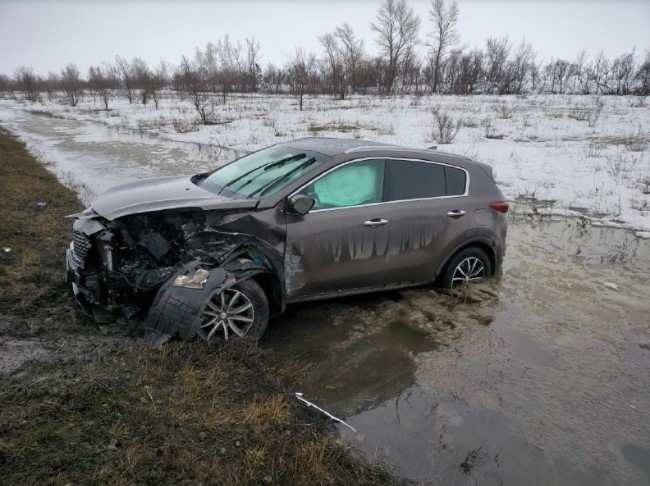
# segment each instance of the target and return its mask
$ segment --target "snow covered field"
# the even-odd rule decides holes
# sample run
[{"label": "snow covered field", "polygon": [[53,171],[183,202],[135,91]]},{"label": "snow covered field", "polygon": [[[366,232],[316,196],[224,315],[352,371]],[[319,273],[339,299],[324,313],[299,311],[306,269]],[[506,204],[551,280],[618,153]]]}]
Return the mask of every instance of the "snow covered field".
[{"label": "snow covered field", "polygon": [[[393,97],[355,96],[340,102],[328,96],[306,97],[304,111],[299,111],[296,98],[283,95],[231,95],[226,105],[216,104],[214,108],[218,125],[200,126],[190,99],[181,100],[171,93],[166,93],[157,111],[153,105],[129,104],[124,97],[112,99],[109,112],[101,110],[100,101],[88,96],[74,108],[60,101],[32,103],[11,99],[0,99],[0,125],[12,114],[28,110],[51,116],[52,125],[66,119],[99,124],[133,134],[153,135],[157,145],[173,147],[189,142],[212,149],[203,154],[199,163],[186,163],[178,157],[160,173],[185,174],[201,167],[209,168],[240,153],[257,149],[270,144],[306,136],[352,137],[418,147],[437,145],[440,150],[461,154],[492,165],[504,194],[512,200],[525,201],[537,210],[581,214],[600,221],[650,232],[650,101],[637,97],[608,97],[545,95],[515,97],[479,96]],[[441,145],[435,140],[432,109],[436,105],[456,120],[463,121],[454,143]],[[44,154],[45,158],[56,163],[55,156]]]}]

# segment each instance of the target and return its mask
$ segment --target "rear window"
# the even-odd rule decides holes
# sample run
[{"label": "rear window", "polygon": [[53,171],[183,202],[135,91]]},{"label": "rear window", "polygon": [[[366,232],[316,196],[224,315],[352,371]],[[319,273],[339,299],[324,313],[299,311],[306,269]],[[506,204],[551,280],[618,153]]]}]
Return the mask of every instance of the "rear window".
[{"label": "rear window", "polygon": [[423,162],[400,160],[390,160],[388,163],[387,201],[403,200],[423,198],[437,197],[446,195],[444,166],[437,164]]},{"label": "rear window", "polygon": [[450,196],[457,195],[462,195],[465,193],[466,181],[466,174],[463,170],[451,167],[445,166],[446,186],[446,194]]},{"label": "rear window", "polygon": [[386,201],[405,200],[449,196],[465,195],[466,181],[466,174],[464,170],[435,163],[405,160],[388,160],[386,168]]}]

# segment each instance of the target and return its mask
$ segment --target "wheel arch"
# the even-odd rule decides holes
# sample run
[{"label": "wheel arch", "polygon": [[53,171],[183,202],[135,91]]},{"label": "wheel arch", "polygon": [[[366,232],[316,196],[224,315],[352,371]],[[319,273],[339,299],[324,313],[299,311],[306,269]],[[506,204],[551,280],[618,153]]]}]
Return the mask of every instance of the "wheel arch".
[{"label": "wheel arch", "polygon": [[286,306],[284,296],[282,282],[278,276],[271,272],[264,272],[253,275],[250,279],[255,281],[262,289],[266,295],[269,305],[271,316],[276,315],[284,311]]},{"label": "wheel arch", "polygon": [[455,246],[452,251],[448,252],[447,257],[442,262],[437,269],[436,276],[437,281],[444,273],[447,266],[454,256],[466,249],[472,247],[476,247],[484,251],[490,260],[491,269],[493,275],[497,270],[498,261],[496,245],[493,240],[487,237],[476,237],[469,240],[465,240],[461,243]]},{"label": "wheel arch", "polygon": [[[278,254],[265,245],[254,245],[237,254],[237,258],[225,264],[226,268],[236,274],[240,271],[241,280],[251,280],[260,286],[268,301],[269,305],[270,314],[275,315],[283,312],[286,306],[285,284],[283,277],[283,263]],[[252,264],[252,271],[248,271],[241,267],[242,258]]]}]

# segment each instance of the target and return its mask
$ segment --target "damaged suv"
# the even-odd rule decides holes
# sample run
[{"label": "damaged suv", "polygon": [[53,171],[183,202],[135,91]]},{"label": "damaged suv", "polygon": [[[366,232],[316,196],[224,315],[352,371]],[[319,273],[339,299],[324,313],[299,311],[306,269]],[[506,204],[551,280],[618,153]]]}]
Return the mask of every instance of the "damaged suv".
[{"label": "damaged suv", "polygon": [[99,197],[89,209],[74,215],[73,238],[66,256],[68,280],[77,301],[87,313],[98,319],[117,312],[131,319],[144,319],[146,329],[160,336],[198,337],[207,341],[241,336],[262,337],[271,315],[282,312],[289,303],[412,286],[434,281],[447,288],[492,275],[500,267],[505,250],[507,204],[495,183],[489,166],[462,157],[427,149],[412,149],[358,140],[306,138],[265,148],[209,172],[187,177],[163,177],[115,187]]}]

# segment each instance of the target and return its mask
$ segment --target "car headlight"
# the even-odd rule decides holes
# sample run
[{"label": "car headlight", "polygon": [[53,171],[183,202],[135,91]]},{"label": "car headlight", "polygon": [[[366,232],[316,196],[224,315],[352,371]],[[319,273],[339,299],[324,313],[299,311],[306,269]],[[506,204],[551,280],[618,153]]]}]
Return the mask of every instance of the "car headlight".
[{"label": "car headlight", "polygon": [[173,286],[194,289],[202,289],[207,281],[209,276],[209,271],[202,269],[197,269],[193,274],[183,275],[179,275],[174,279]]}]

